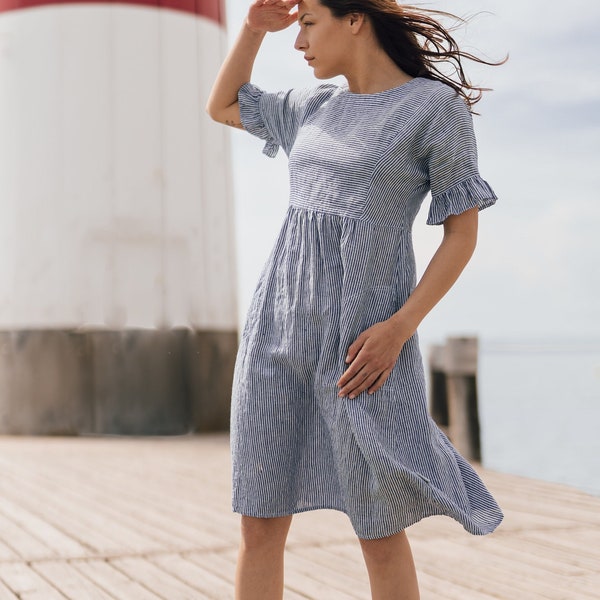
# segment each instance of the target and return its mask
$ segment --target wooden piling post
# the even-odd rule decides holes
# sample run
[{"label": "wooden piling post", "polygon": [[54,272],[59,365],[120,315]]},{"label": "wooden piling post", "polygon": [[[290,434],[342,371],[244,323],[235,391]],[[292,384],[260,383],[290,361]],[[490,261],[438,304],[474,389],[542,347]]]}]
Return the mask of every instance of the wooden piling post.
[{"label": "wooden piling post", "polygon": [[449,421],[448,412],[448,404],[446,378],[445,355],[445,345],[438,344],[431,347],[429,353],[429,370],[430,374],[429,381],[429,408],[431,416],[439,427],[447,434]]},{"label": "wooden piling post", "polygon": [[448,403],[448,430],[450,439],[459,452],[469,460],[477,461],[481,460],[479,418],[478,413],[476,385],[478,342],[476,337],[449,337],[446,342],[445,352],[446,388]]},{"label": "wooden piling post", "polygon": [[432,417],[438,425],[448,436],[453,444],[464,457],[472,461],[480,461],[481,455],[476,375],[477,371],[478,341],[476,337],[449,337],[444,345],[432,346],[429,357],[430,381],[430,410]]}]

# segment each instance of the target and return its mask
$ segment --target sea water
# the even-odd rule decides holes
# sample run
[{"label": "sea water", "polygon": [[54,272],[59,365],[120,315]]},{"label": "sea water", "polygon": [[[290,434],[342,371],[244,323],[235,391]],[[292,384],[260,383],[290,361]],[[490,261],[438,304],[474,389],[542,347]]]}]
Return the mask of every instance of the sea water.
[{"label": "sea water", "polygon": [[482,462],[486,468],[570,485],[600,496],[600,340],[508,341],[480,340],[478,388],[482,451]]}]

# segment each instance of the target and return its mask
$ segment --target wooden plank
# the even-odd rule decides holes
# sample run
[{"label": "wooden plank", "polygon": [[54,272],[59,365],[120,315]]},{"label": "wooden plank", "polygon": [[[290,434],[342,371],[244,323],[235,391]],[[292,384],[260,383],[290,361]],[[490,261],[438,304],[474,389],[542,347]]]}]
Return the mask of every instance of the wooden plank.
[{"label": "wooden plank", "polygon": [[[467,598],[471,600],[491,600],[495,597],[487,594],[475,592],[462,586],[431,575],[421,570],[417,564],[417,568],[422,600],[463,600]],[[364,597],[369,597],[368,576],[359,545],[356,541],[354,544],[333,545],[320,548],[323,552],[328,553],[334,559],[345,562],[343,576],[350,579],[357,579],[362,580],[359,588],[364,590]],[[314,547],[305,548],[305,552],[310,553],[314,552]]]},{"label": "wooden plank", "polygon": [[91,580],[86,577],[69,563],[65,561],[43,561],[31,565],[34,569],[55,587],[60,590],[62,594],[71,600],[114,600],[111,596],[99,587]]},{"label": "wooden plank", "polygon": [[306,594],[292,589],[285,585],[284,590],[284,600],[315,600]]},{"label": "wooden plank", "polygon": [[3,541],[0,538],[0,561],[9,561],[18,559],[19,555]]},{"label": "wooden plank", "polygon": [[12,502],[4,496],[0,496],[0,513],[5,517],[24,530],[29,532],[58,554],[63,556],[78,555],[86,552],[86,548],[78,542],[53,525],[50,524],[45,520],[39,517],[31,511],[27,510],[21,505]]},{"label": "wooden plank", "polygon": [[421,600],[498,600],[499,596],[491,595],[484,592],[474,590],[457,583],[417,568],[418,581],[421,593]]},{"label": "wooden plank", "polygon": [[[208,511],[197,508],[202,503],[189,498],[189,504],[196,507],[196,512],[193,516],[193,523],[185,523],[186,511],[182,511],[176,496],[173,502],[174,509],[164,503],[164,489],[176,489],[172,482],[166,483],[159,489],[154,489],[156,477],[143,477],[138,473],[125,473],[122,481],[116,476],[112,464],[106,471],[96,468],[93,485],[85,482],[88,465],[68,469],[68,476],[84,483],[73,487],[70,479],[64,479],[61,494],[63,501],[68,499],[74,506],[71,512],[76,514],[89,513],[97,523],[101,516],[112,525],[108,530],[104,524],[101,530],[118,532],[124,527],[126,531],[122,535],[130,545],[137,544],[131,549],[144,552],[185,549],[187,539],[189,548],[197,547],[200,539],[205,547],[223,547],[224,537],[230,536],[232,516],[225,511],[214,509]],[[56,475],[48,471],[37,475],[36,485],[45,486],[65,477],[64,473]],[[145,490],[143,504],[139,503],[139,488]],[[121,492],[113,496],[112,491],[116,487]]]},{"label": "wooden plank", "polygon": [[0,513],[0,531],[2,532],[3,542],[17,553],[18,556],[26,559],[39,558],[44,558],[56,556],[56,552],[47,546],[35,536],[10,520]]},{"label": "wooden plank", "polygon": [[479,469],[480,473],[504,508],[511,510],[515,510],[528,514],[543,514],[553,517],[573,520],[594,526],[600,525],[600,514],[598,514],[598,498],[577,490],[562,485],[525,479],[525,478],[492,472],[483,472]]},{"label": "wooden plank", "polygon": [[286,586],[293,590],[319,598],[320,597],[335,598],[340,600],[363,599],[365,595],[364,586],[359,585],[355,580],[348,580],[337,571],[335,566],[322,564],[312,558],[307,558],[292,549],[286,554],[285,563]]},{"label": "wooden plank", "polygon": [[[522,565],[540,569],[547,572],[565,577],[577,577],[584,576],[587,571],[566,561],[554,557],[544,550],[534,552],[522,543],[522,538],[517,538],[514,536],[496,536],[491,543],[486,543],[484,554],[490,561],[495,561],[498,559],[509,559]],[[461,545],[470,547],[474,545],[474,541],[466,540]]]},{"label": "wooden plank", "polygon": [[368,580],[368,575],[361,552],[356,541],[352,544],[338,544],[332,545],[295,547],[291,548],[288,554],[299,556],[306,560],[306,565],[324,565],[328,568],[324,573],[325,577],[328,573],[332,574],[322,582],[326,585],[331,585],[331,581],[341,582],[336,587],[350,594],[358,594],[362,599],[370,596],[370,588]]},{"label": "wooden plank", "polygon": [[99,587],[103,589],[115,598],[119,598],[141,600],[160,600],[160,597],[155,594],[117,569],[104,560],[92,560],[87,559],[72,561],[71,565]]},{"label": "wooden plank", "polygon": [[331,586],[325,585],[319,580],[315,579],[311,573],[307,573],[303,570],[297,570],[293,559],[287,562],[286,571],[286,578],[285,589],[315,600],[323,598],[327,598],[327,600],[355,600],[361,596],[355,595],[350,595],[340,590],[335,589]]},{"label": "wooden plank", "polygon": [[[115,547],[135,552],[147,552],[160,551],[170,547],[171,543],[178,539],[175,533],[159,527],[147,527],[143,519],[134,514],[136,504],[132,503],[124,504],[117,494],[113,496],[112,489],[87,494],[81,489],[72,488],[72,482],[65,482],[65,487],[60,495],[60,502],[63,506],[63,511],[68,509],[71,516],[75,517],[77,522],[82,523],[106,534],[117,542]],[[44,476],[35,482],[42,490],[48,481]],[[48,500],[55,503],[56,509],[57,500]]]},{"label": "wooden plank", "polygon": [[174,555],[170,554],[153,556],[150,560],[170,574],[183,581],[203,594],[207,598],[217,600],[234,597],[234,588],[233,583],[205,568],[196,562],[189,561],[180,555]]},{"label": "wooden plank", "polygon": [[166,600],[197,600],[203,596],[198,591],[181,580],[171,575],[155,564],[144,558],[138,557],[131,558],[118,558],[110,561],[111,564],[132,579],[138,582],[145,587],[151,590],[160,597]]},{"label": "wooden plank", "polygon": [[600,544],[596,543],[600,540],[600,535],[596,535],[595,544],[582,543],[582,541],[579,537],[580,529],[571,529],[569,535],[558,538],[555,531],[532,531],[527,534],[528,539],[535,541],[549,548],[553,548],[561,551],[566,550],[591,566],[592,564],[600,565]]},{"label": "wooden plank", "polygon": [[[119,536],[120,531],[113,526],[112,522],[101,514],[89,509],[84,503],[80,504],[70,502],[68,497],[63,493],[49,494],[46,502],[42,501],[36,492],[39,488],[34,484],[29,488],[22,484],[21,501],[23,505],[50,523],[60,523],[62,528],[77,539],[82,545],[88,547],[88,555],[92,556],[97,553],[104,554],[121,553],[129,548],[130,539],[126,536],[127,532]],[[25,557],[32,560],[38,555],[25,553]]]},{"label": "wooden plank", "polygon": [[133,508],[129,503],[127,512],[123,513],[114,506],[113,490],[113,486],[97,486],[94,481],[90,487],[85,469],[79,472],[68,464],[69,468],[57,469],[55,473],[51,469],[47,469],[42,473],[36,472],[31,482],[40,489],[48,489],[60,482],[60,492],[49,494],[49,502],[55,497],[60,496],[61,502],[70,505],[70,514],[77,514],[80,518],[84,516],[87,523],[95,523],[101,527],[103,531],[108,531],[107,525],[112,524],[115,532],[122,531],[122,538],[134,549],[149,551],[163,549],[148,537],[138,534],[139,525],[134,518],[129,518],[129,524],[133,526],[124,531],[119,527],[121,520],[128,521],[128,514]]},{"label": "wooden plank", "polygon": [[[113,494],[115,482],[98,488],[94,487],[87,489],[84,485],[69,489],[69,482],[65,481],[65,488],[61,495],[61,499],[70,503],[72,507],[71,513],[88,523],[97,523],[99,528],[119,540],[119,545],[134,552],[157,552],[185,547],[192,548],[197,545],[198,539],[194,540],[189,527],[186,527],[174,517],[172,521],[167,521],[161,513],[160,506],[154,509],[147,504],[144,493],[144,502],[140,503],[140,489],[144,489],[147,484],[143,481],[134,479],[128,482],[129,490],[121,485],[117,486],[120,492],[117,496]],[[214,545],[222,544],[220,538],[207,534],[203,537],[208,539],[208,543]],[[45,481],[41,480],[36,484],[44,485]],[[163,488],[162,504],[165,505]],[[79,476],[84,479],[84,472]],[[188,544],[184,543],[187,536]],[[166,489],[172,489],[171,485]]]},{"label": "wooden plank", "polygon": [[443,540],[438,540],[435,546],[429,543],[413,542],[412,547],[416,563],[420,571],[435,577],[446,580],[454,585],[461,586],[478,593],[485,593],[497,598],[510,598],[525,597],[529,600],[541,600],[545,597],[537,591],[536,587],[528,583],[523,587],[519,587],[522,582],[513,580],[511,571],[501,571],[495,568],[489,560],[484,560],[482,565],[475,562],[474,557],[476,553],[468,554],[461,551],[458,555],[447,552],[440,552],[439,546],[443,546]]},{"label": "wooden plank", "polygon": [[599,561],[587,555],[586,551],[577,551],[573,552],[568,540],[570,532],[563,532],[558,539],[554,532],[549,532],[545,534],[535,531],[526,532],[522,531],[512,538],[512,543],[518,546],[527,552],[534,554],[540,554],[558,561],[562,561],[581,570],[595,572],[598,567]]},{"label": "wooden plank", "polygon": [[488,544],[468,547],[452,541],[439,539],[436,544],[436,553],[448,557],[446,561],[447,565],[454,565],[456,572],[460,570],[460,565],[468,565],[469,580],[472,581],[476,578],[487,581],[490,589],[506,594],[506,584],[510,585],[510,589],[526,593],[528,598],[538,596],[552,600],[562,600],[565,594],[559,590],[569,584],[563,575],[551,573],[551,571],[534,566],[530,562],[524,563],[513,557],[497,557],[492,561],[485,548]]},{"label": "wooden plank", "polygon": [[227,581],[233,584],[235,581],[235,575],[237,556],[237,550],[226,552],[193,552],[185,554],[184,557],[189,560],[210,571],[214,574],[218,575]]},{"label": "wooden plank", "polygon": [[5,584],[0,581],[0,600],[18,600],[20,596],[18,596],[11,591]]},{"label": "wooden plank", "polygon": [[21,600],[64,600],[65,596],[41,577],[25,563],[0,563],[0,580]]}]

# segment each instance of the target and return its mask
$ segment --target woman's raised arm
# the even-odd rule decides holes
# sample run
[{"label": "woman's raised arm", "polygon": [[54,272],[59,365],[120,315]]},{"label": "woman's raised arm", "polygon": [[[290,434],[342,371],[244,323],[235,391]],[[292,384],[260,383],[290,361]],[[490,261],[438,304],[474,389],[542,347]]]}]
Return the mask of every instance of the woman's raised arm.
[{"label": "woman's raised arm", "polygon": [[211,91],[206,108],[207,112],[213,120],[234,127],[243,128],[241,121],[238,100],[238,92],[241,87],[250,80],[255,59],[266,33],[284,29],[297,20],[296,14],[290,12],[293,7],[298,4],[299,0],[256,0],[251,6],[239,36],[228,54],[221,68]]}]

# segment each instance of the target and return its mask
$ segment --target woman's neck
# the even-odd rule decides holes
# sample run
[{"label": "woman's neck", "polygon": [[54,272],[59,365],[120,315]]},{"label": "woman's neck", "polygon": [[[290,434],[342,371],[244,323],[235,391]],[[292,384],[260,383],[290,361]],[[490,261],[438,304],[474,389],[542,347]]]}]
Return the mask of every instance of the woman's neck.
[{"label": "woman's neck", "polygon": [[348,82],[349,91],[358,94],[371,94],[395,88],[409,81],[413,78],[399,68],[383,49],[370,45],[361,51],[356,53],[349,69],[344,74]]}]

